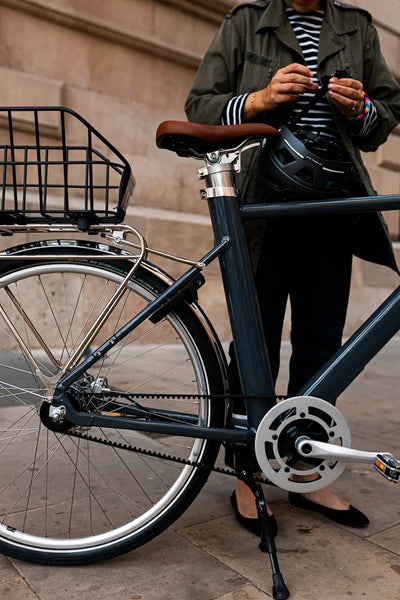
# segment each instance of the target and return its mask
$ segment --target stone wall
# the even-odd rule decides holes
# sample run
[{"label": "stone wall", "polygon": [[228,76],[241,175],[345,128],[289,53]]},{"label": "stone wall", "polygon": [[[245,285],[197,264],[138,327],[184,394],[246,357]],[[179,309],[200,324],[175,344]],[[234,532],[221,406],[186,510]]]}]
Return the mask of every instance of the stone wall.
[{"label": "stone wall", "polygon": [[[137,182],[135,195],[126,220],[142,229],[150,245],[167,251],[197,259],[212,245],[212,239],[206,205],[199,198],[199,185],[196,174],[198,163],[157,149],[155,145],[155,130],[162,120],[185,119],[183,105],[198,65],[224,15],[236,2],[225,0],[119,0],[0,0],[0,65],[2,105],[63,105],[72,108],[85,117],[123,153],[131,163]],[[371,308],[397,278],[388,270],[356,262],[348,331],[352,330],[362,315]],[[372,0],[352,0],[373,13],[380,33],[384,52],[396,76],[400,79],[400,0],[387,0],[378,4]],[[366,160],[376,186],[380,193],[400,193],[400,132],[395,132],[385,146]],[[218,269],[216,264],[207,270],[207,293],[201,291],[201,303],[217,325],[217,330],[224,339],[229,336]],[[396,212],[387,216],[391,231],[396,240],[399,235],[399,218]],[[182,270],[178,265],[161,261],[161,265],[176,276]]]}]

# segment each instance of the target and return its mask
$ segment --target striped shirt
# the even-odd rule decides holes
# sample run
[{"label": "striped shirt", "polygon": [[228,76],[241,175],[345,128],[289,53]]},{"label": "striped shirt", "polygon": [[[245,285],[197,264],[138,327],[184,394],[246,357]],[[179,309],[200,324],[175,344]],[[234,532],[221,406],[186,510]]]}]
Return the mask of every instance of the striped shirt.
[{"label": "striped shirt", "polygon": [[[297,38],[307,67],[313,72],[312,81],[318,82],[317,75],[318,53],[320,34],[324,15],[324,11],[312,11],[305,13],[300,13],[291,8],[286,8],[286,14]],[[304,113],[297,122],[297,126],[307,126],[324,133],[337,135],[330,104],[325,96],[321,97],[317,103],[308,110],[306,109],[313,97],[314,93],[306,92],[299,97],[293,110],[295,119],[304,109]],[[233,97],[227,104],[220,121],[223,125],[242,124],[244,105],[249,94],[247,93]],[[370,111],[360,120],[351,122],[354,128],[354,134],[364,137],[370,135],[374,128],[378,123],[377,110],[371,101]]]},{"label": "striped shirt", "polygon": [[[318,83],[317,72],[319,42],[322,23],[324,16],[324,11],[311,11],[307,13],[298,13],[295,9],[287,8],[286,12],[288,19],[291,24],[300,46],[304,59],[306,65],[313,74],[312,81]],[[296,123],[300,126],[311,126],[321,132],[332,131],[335,127],[331,110],[326,98],[323,95],[318,102],[308,110],[301,117]],[[294,118],[302,112],[307,107],[315,94],[311,92],[305,92],[300,95],[293,109]]]}]

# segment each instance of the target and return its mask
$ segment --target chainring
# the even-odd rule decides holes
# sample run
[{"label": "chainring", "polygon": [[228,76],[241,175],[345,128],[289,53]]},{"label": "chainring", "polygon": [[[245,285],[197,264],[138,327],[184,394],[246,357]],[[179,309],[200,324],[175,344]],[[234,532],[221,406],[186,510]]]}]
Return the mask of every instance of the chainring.
[{"label": "chainring", "polygon": [[[328,402],[315,397],[300,396],[284,400],[275,405],[263,418],[257,430],[255,441],[255,449],[257,460],[263,472],[272,483],[286,490],[298,493],[312,492],[323,488],[335,481],[341,474],[345,467],[345,463],[335,459],[305,459],[296,452],[295,442],[299,437],[306,436],[311,439],[346,447],[351,447],[351,434],[346,421],[340,411]],[[312,479],[309,481],[297,481],[296,478],[305,477]]]}]

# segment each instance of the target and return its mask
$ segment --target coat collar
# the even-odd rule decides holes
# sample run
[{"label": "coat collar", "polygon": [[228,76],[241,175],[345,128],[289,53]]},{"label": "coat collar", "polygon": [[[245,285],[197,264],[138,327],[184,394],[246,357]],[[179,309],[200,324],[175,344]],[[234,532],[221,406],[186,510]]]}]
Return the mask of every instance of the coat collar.
[{"label": "coat collar", "polygon": [[[339,1],[326,0],[324,9],[325,11],[325,20],[338,35],[342,35],[357,30],[356,10],[346,10],[344,19],[343,12],[344,5]],[[265,9],[259,20],[256,32],[266,29],[277,29],[285,25],[287,21],[285,10],[286,5],[284,0],[264,0],[264,2],[258,2],[259,5],[264,4]]]},{"label": "coat collar", "polygon": [[264,3],[266,4],[266,8],[259,20],[258,25],[256,32],[257,33],[265,29],[276,29],[283,26],[287,21],[285,13],[285,4],[283,0],[268,0]]},{"label": "coat collar", "polygon": [[[358,30],[358,22],[357,7],[349,7],[345,5],[338,1],[327,0],[325,10],[325,20],[338,35],[343,35]],[[351,8],[351,10],[347,9]]]},{"label": "coat collar", "polygon": [[[325,17],[322,26],[318,60],[319,64],[329,56],[337,52],[346,47],[346,43],[343,37],[343,35],[357,30],[357,10],[348,10],[339,2],[330,0],[326,0],[324,8],[325,12]],[[285,11],[286,3],[282,0],[265,0],[266,7],[259,19],[256,33],[261,33],[266,30],[274,30],[278,38],[287,46],[291,48],[301,56],[301,52],[299,44],[291,26],[287,19]]]},{"label": "coat collar", "polygon": [[301,56],[301,50],[299,44],[292,28],[286,16],[285,9],[286,4],[285,4],[284,0],[267,0],[266,2],[267,6],[260,18],[257,26],[256,33],[261,33],[267,30],[274,30],[276,35],[281,42],[295,51]]}]

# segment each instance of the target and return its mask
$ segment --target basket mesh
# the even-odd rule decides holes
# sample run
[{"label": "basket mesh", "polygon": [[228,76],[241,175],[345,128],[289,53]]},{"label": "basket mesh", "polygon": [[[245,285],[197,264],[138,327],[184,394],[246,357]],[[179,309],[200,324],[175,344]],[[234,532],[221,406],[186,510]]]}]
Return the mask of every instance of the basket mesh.
[{"label": "basket mesh", "polygon": [[1,187],[0,210],[0,224],[59,223],[74,223],[85,229],[94,224],[122,222],[134,186],[134,181],[129,163],[109,142],[78,114],[66,108],[52,107],[14,107],[0,109],[0,175]]}]

